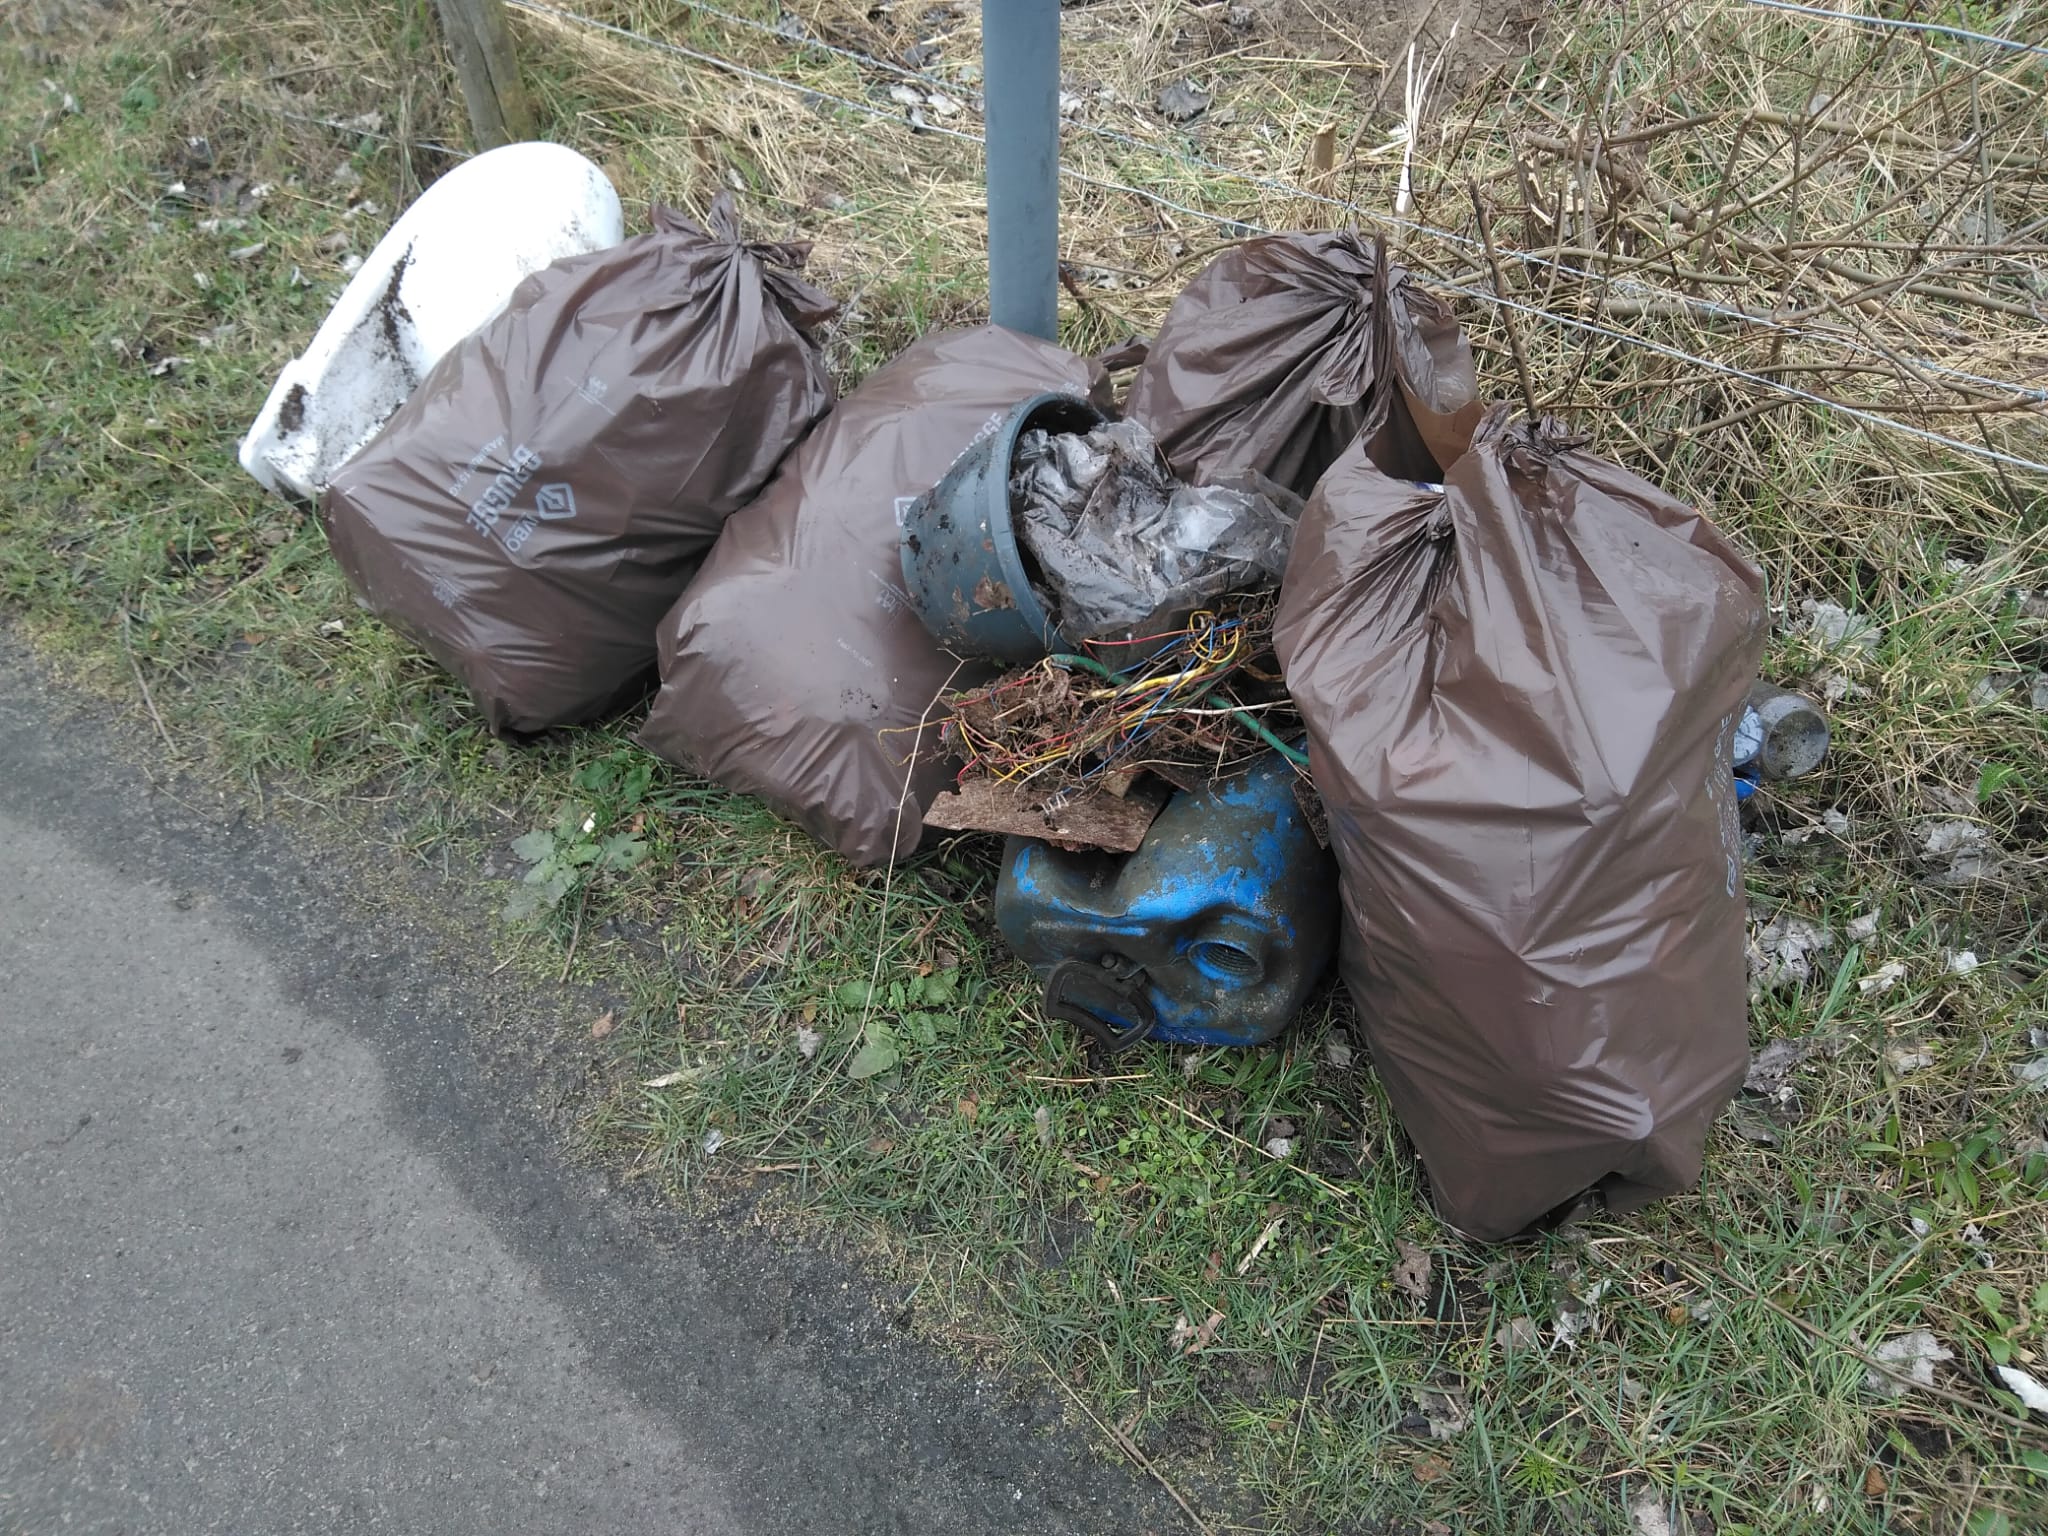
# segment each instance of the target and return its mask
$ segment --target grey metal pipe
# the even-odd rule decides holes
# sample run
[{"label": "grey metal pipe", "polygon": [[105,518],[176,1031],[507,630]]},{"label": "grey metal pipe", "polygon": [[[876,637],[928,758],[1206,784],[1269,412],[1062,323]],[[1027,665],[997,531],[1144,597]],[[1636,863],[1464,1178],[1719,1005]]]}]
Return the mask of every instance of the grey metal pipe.
[{"label": "grey metal pipe", "polygon": [[982,0],[983,49],[991,319],[998,325],[1051,340],[1057,333],[1059,54],[1060,0]]}]

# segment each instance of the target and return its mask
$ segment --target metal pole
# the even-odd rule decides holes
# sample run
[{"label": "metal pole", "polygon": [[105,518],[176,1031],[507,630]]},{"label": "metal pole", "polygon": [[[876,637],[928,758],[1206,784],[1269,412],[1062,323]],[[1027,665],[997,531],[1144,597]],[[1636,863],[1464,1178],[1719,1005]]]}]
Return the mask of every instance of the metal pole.
[{"label": "metal pole", "polygon": [[983,0],[982,13],[991,317],[996,324],[1051,340],[1057,333],[1059,54],[1060,0]]}]

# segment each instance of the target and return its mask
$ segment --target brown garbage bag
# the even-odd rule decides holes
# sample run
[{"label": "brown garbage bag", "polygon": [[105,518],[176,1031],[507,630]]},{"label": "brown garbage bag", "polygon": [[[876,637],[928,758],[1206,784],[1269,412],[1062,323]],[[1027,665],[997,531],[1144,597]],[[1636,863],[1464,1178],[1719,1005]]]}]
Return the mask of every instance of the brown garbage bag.
[{"label": "brown garbage bag", "polygon": [[990,670],[945,654],[924,626],[903,587],[899,554],[901,512],[1018,402],[1043,390],[1107,396],[1100,369],[1051,343],[991,327],[926,336],[867,379],[805,442],[757,502],[730,521],[695,581],[659,626],[662,686],[639,740],[652,751],[738,790],[756,794],[859,866],[910,854],[920,841],[925,810],[954,777],[938,746],[936,698],[944,689],[985,680]]},{"label": "brown garbage bag", "polygon": [[1394,1108],[1420,1153],[1444,1220],[1475,1238],[1507,1239],[1590,1189],[1623,1212],[1696,1182],[1708,1127],[1743,1078],[1747,1059],[1743,883],[1729,754],[1737,716],[1759,663],[1764,634],[1760,573],[1702,516],[1624,469],[1575,450],[1552,421],[1535,428],[1495,407],[1437,492],[1383,476],[1357,446],[1334,465],[1304,512],[1284,586],[1275,637],[1287,684],[1308,725],[1313,774],[1333,826],[1347,919],[1342,967]]},{"label": "brown garbage bag", "polygon": [[467,685],[494,732],[533,732],[602,715],[638,692],[654,665],[654,630],[728,517],[756,496],[784,456],[833,402],[832,383],[807,329],[831,317],[833,301],[796,278],[806,247],[742,244],[730,199],[721,195],[705,228],[664,208],[653,209],[654,232],[544,269],[522,283],[504,312],[445,356],[382,431],[331,483],[321,510],[332,547],[364,605],[417,640]]},{"label": "brown garbage bag", "polygon": [[1468,346],[1447,307],[1403,269],[1387,263],[1354,233],[1328,232],[1265,237],[1240,244],[1211,263],[1176,299],[1132,384],[1125,413],[1151,430],[1179,476],[1202,485],[1253,472],[1305,495],[1361,432],[1381,440],[1374,453],[1387,474],[1436,481],[1441,463],[1458,451],[1480,417],[1475,369]]}]

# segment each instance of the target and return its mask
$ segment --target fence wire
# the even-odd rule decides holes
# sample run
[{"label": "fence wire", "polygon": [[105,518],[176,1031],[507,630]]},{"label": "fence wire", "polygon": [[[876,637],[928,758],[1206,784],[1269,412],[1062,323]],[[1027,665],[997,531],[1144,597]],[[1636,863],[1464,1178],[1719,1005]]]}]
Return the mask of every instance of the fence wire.
[{"label": "fence wire", "polygon": [[[1434,277],[1432,285],[1475,301],[1658,355],[1965,456],[2048,477],[2048,464],[1986,443],[1973,443],[1869,408],[1833,398],[1578,315],[1550,309],[1452,279]],[[586,28],[813,101],[833,104],[914,133],[986,148],[985,135],[926,121],[913,124],[897,109],[849,97],[540,0],[507,0],[512,7],[571,26]],[[1428,236],[1480,253],[1484,243],[1469,236],[1372,210],[1282,181],[1240,171],[1097,125],[1081,125],[1086,131],[1260,187],[1341,210],[1357,221]],[[1527,251],[1499,250],[1500,258],[1553,269],[1617,288],[1631,285],[1636,292],[1823,345],[1852,345],[1852,338],[1811,331],[1623,277],[1577,268]],[[853,62],[949,93],[959,88],[951,82],[691,0],[684,0],[685,8],[774,38],[785,45],[820,49]],[[1101,177],[1062,163],[1059,173],[1067,180],[1126,195],[1217,227],[1236,238],[1278,233],[1248,220],[1189,206],[1152,190]],[[1914,371],[2008,392],[2023,400],[2048,401],[2048,390],[2011,380],[1985,377],[1912,358],[1897,358]],[[1864,355],[1895,360],[1865,346]]]},{"label": "fence wire", "polygon": [[1876,16],[1836,10],[1785,0],[1745,0],[1750,5],[1771,10],[1846,22],[1873,29],[1886,29],[1944,36],[1990,45],[2000,49],[2048,57],[2048,47],[2016,39],[1923,19]]},{"label": "fence wire", "polygon": [[[1441,240],[1479,257],[1484,244],[1472,236],[1365,206],[1284,180],[1233,167],[1190,151],[1082,120],[1063,127],[1267,191],[1335,210],[1351,221],[1384,231],[1399,231]],[[1510,249],[1497,252],[1503,260],[1602,285],[1604,289],[1646,302],[1661,303],[1820,344],[1851,350],[1868,360],[1895,361],[1857,337],[1807,328],[1758,311],[1722,304],[1624,274],[1603,272],[1533,251]],[[818,38],[783,24],[772,24],[736,14],[700,0],[678,0],[685,9],[773,40],[786,47],[818,51],[868,70],[949,94],[961,88],[954,82]],[[1917,375],[2009,393],[2024,399],[2048,401],[2048,388],[1982,375],[1921,358],[1901,357]],[[522,9],[570,16],[542,0],[510,0]],[[661,47],[663,41],[581,17],[585,23],[620,32],[643,43]],[[921,122],[913,127],[982,143],[981,138]],[[1208,217],[1147,191],[1137,195],[1198,217]],[[1103,187],[1116,185],[1068,172]],[[2048,225],[2045,219],[2028,228],[2034,232]]]}]

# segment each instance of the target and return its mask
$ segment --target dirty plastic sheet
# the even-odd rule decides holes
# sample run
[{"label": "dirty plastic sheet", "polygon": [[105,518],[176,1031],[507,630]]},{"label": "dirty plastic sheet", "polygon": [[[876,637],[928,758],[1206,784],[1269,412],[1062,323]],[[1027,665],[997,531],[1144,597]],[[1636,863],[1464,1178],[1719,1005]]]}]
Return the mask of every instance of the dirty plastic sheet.
[{"label": "dirty plastic sheet", "polygon": [[1084,433],[1025,432],[1012,467],[1011,492],[1025,547],[1034,559],[1059,629],[1071,642],[1156,633],[1176,627],[1196,610],[1231,593],[1271,588],[1284,572],[1301,502],[1277,486],[1249,481],[1198,487],[1183,485],[1167,468],[1150,434],[1138,422],[1122,421]]},{"label": "dirty plastic sheet", "polygon": [[1474,1238],[1504,1240],[1597,1189],[1609,1210],[1626,1211],[1697,1181],[1707,1132],[1748,1069],[1744,888],[1728,752],[1765,637],[1759,571],[1701,514],[1620,467],[1581,452],[1551,423],[1512,421],[1496,407],[1435,490],[1381,474],[1361,442],[1331,468],[1302,516],[1274,636],[1288,686],[1307,723],[1314,781],[1329,810],[1346,908],[1341,966],[1393,1107],[1419,1151],[1443,1219]]}]

